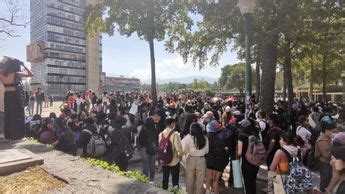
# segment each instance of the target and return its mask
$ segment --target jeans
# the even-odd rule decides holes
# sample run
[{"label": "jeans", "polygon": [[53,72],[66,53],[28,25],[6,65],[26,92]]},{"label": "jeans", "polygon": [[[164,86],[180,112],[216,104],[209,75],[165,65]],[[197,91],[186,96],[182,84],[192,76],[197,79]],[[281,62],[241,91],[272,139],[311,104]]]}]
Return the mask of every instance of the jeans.
[{"label": "jeans", "polygon": [[256,182],[257,174],[259,170],[259,167],[257,166],[251,165],[247,160],[242,157],[242,164],[241,168],[244,182],[246,193],[247,194],[256,194]]},{"label": "jeans", "polygon": [[204,157],[196,156],[189,156],[186,160],[186,189],[188,194],[202,194],[205,192],[203,188],[203,184],[205,179],[206,167],[206,162]]},{"label": "jeans", "polygon": [[141,154],[143,165],[143,174],[151,179],[150,180],[150,181],[154,181],[155,169],[155,165],[156,157],[155,153],[154,155],[148,155],[145,148],[142,148],[141,150]]},{"label": "jeans", "polygon": [[33,101],[29,101],[29,105],[28,109],[29,111],[29,116],[33,116],[34,112],[34,108],[35,102]]},{"label": "jeans", "polygon": [[172,179],[173,187],[178,186],[179,181],[180,163],[176,164],[178,165],[172,166],[162,166],[163,174],[163,179],[162,183],[163,189],[167,190],[169,186],[169,180],[170,174],[172,175]]},{"label": "jeans", "polygon": [[43,102],[41,102],[37,101],[36,104],[36,114],[40,114],[41,116],[42,112],[42,106]]},{"label": "jeans", "polygon": [[319,161],[318,166],[319,171],[320,175],[320,184],[319,188],[321,192],[325,192],[326,187],[328,186],[331,180],[332,176],[332,168],[330,164],[331,163],[327,163]]}]

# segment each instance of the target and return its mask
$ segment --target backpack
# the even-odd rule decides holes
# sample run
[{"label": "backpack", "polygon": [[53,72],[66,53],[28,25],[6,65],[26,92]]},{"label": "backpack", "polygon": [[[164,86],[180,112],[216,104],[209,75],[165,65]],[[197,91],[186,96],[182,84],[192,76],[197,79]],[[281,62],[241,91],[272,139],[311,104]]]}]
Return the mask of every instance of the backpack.
[{"label": "backpack", "polygon": [[288,157],[289,165],[289,173],[286,178],[286,181],[284,185],[284,190],[285,190],[287,194],[292,193],[296,193],[306,191],[312,188],[313,184],[312,185],[312,180],[311,173],[308,168],[307,168],[298,160],[301,154],[299,149],[298,153],[298,157],[292,158],[290,154],[287,150],[283,149],[282,149],[287,156]]},{"label": "backpack", "polygon": [[110,147],[112,142],[110,136],[110,128],[111,126],[106,124],[102,124],[99,129],[99,135],[102,137],[106,144],[107,148]]},{"label": "backpack", "polygon": [[96,157],[101,156],[106,152],[106,143],[101,136],[97,133],[93,133],[89,130],[87,129],[82,130],[90,134],[91,136],[91,137],[88,144],[87,145],[87,154],[92,157]]},{"label": "backpack", "polygon": [[161,135],[161,139],[158,146],[157,151],[158,160],[161,164],[166,165],[170,164],[173,158],[173,154],[172,143],[170,140],[170,138],[174,131],[171,131],[168,136],[169,137],[164,137],[163,132]]},{"label": "backpack", "polygon": [[123,135],[121,139],[120,140],[120,144],[119,142],[120,148],[120,152],[119,156],[122,160],[127,161],[129,161],[133,156],[134,152],[134,148],[127,138],[124,136]]},{"label": "backpack", "polygon": [[266,161],[265,154],[266,156],[266,150],[264,145],[262,141],[257,137],[253,135],[250,135],[248,138],[248,147],[245,156],[249,163],[255,166],[259,166],[265,163]]}]

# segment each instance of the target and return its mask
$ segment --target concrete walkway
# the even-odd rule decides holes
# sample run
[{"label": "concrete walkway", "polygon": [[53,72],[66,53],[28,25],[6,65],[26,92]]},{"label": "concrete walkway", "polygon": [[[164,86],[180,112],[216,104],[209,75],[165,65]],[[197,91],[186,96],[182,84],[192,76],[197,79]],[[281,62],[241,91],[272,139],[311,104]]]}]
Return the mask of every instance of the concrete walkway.
[{"label": "concrete walkway", "polygon": [[129,178],[123,177],[111,171],[105,170],[98,166],[94,166],[80,158],[72,156],[45,146],[41,144],[29,141],[25,141],[18,143],[11,143],[0,138],[0,150],[16,148],[21,149],[26,149],[36,154],[44,159],[44,163],[41,167],[49,173],[69,183],[66,187],[56,190],[48,192],[51,193],[107,193],[130,194],[163,194],[168,192],[165,191]]}]

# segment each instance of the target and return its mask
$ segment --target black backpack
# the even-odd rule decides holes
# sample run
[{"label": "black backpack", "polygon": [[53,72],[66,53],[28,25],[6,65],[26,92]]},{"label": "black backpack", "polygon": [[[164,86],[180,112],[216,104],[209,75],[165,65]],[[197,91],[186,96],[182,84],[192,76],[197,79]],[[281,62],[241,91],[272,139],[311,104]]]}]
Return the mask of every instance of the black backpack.
[{"label": "black backpack", "polygon": [[118,135],[119,137],[117,142],[113,142],[116,146],[114,150],[113,151],[114,157],[115,155],[115,160],[119,160],[128,161],[133,157],[134,152],[134,148],[130,141],[126,135],[124,131],[124,130],[128,130],[126,129],[120,129],[121,131],[115,135]]}]

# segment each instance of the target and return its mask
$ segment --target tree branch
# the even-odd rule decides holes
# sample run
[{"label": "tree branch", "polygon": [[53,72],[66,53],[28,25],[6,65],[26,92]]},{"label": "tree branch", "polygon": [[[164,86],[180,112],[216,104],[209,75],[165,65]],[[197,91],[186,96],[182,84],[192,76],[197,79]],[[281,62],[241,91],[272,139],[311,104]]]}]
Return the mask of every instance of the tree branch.
[{"label": "tree branch", "polygon": [[15,35],[5,30],[0,30],[0,34],[3,33],[11,37],[19,37],[19,35]]}]

